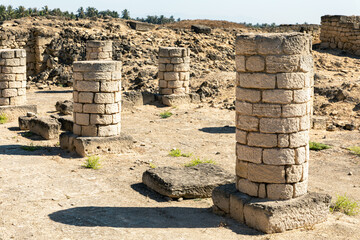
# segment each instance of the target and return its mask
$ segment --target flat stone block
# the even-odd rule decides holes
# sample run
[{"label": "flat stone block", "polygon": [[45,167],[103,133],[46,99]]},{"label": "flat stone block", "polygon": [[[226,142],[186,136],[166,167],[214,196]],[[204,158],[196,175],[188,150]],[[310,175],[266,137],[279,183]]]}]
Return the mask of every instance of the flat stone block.
[{"label": "flat stone block", "polygon": [[73,130],[73,123],[74,125],[73,117],[71,116],[63,116],[56,114],[52,114],[51,117],[56,119],[60,122],[61,126],[61,130],[66,131],[72,132]]},{"label": "flat stone block", "polygon": [[30,132],[32,132],[43,137],[44,138],[48,140],[57,138],[59,135],[60,128],[60,124],[56,119],[50,118],[34,118],[30,120],[29,124],[29,128]]},{"label": "flat stone block", "polygon": [[30,112],[37,113],[37,106],[35,105],[21,105],[17,106],[0,106],[0,115],[4,113],[7,117],[9,121],[13,121],[17,119],[21,116],[26,116],[27,112]]},{"label": "flat stone block", "polygon": [[[191,167],[162,167],[148,170],[143,173],[142,180],[145,185],[157,192],[163,195],[173,198],[200,198],[211,197],[213,191],[217,186],[234,182],[235,178],[234,175],[230,174],[217,165],[211,164],[201,164]],[[226,209],[226,203],[224,203],[222,208]]]},{"label": "flat stone block", "polygon": [[103,154],[116,154],[124,152],[132,147],[134,140],[132,137],[124,133],[119,133],[121,134],[117,136],[107,137],[82,137],[75,135],[70,132],[60,134],[60,147],[63,149],[75,152],[82,157],[90,155]]},{"label": "flat stone block", "polygon": [[30,126],[29,126],[31,118],[32,119],[36,117],[20,116],[19,115],[18,120],[19,128],[22,130],[29,130]]},{"label": "flat stone block", "polygon": [[[244,219],[245,224],[253,228],[266,233],[277,233],[312,225],[326,221],[332,196],[326,194],[314,193],[308,193],[300,197],[294,199],[281,201],[277,200],[260,199],[260,198],[251,197],[243,193],[236,191],[235,185],[227,184],[227,185],[216,187],[213,192],[213,202],[215,206],[213,209],[221,210],[228,214],[235,219],[242,223],[241,219]],[[225,211],[229,203],[230,201],[229,212]],[[236,204],[231,207],[231,202],[236,202]]]},{"label": "flat stone block", "polygon": [[192,97],[191,99],[190,95],[186,94],[187,95],[163,95],[161,100],[162,104],[169,106],[176,106],[188,104],[192,102]]}]

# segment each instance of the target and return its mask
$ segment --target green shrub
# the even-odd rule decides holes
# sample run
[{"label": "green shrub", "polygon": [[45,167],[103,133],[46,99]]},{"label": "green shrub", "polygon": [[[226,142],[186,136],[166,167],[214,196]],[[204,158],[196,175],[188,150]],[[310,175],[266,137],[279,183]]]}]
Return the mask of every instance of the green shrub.
[{"label": "green shrub", "polygon": [[189,157],[193,154],[191,153],[181,153],[181,150],[179,149],[172,149],[169,154],[170,156],[175,157]]},{"label": "green shrub", "polygon": [[337,196],[337,199],[335,203],[330,207],[330,211],[333,212],[337,211],[345,214],[351,216],[357,215],[359,213],[360,207],[358,203],[357,202],[350,199],[345,195],[341,196]]},{"label": "green shrub", "polygon": [[98,156],[89,156],[86,160],[83,166],[86,168],[88,168],[95,169],[95,170],[100,168],[101,167],[100,162],[99,163],[100,157]]},{"label": "green shrub", "polygon": [[184,166],[186,167],[190,167],[195,166],[199,164],[206,163],[212,164],[216,164],[216,162],[212,160],[207,160],[205,159],[201,160],[200,158],[196,158],[190,161],[190,162],[185,164]]},{"label": "green shrub", "polygon": [[360,147],[358,146],[353,146],[348,148],[346,148],[352,152],[350,153],[356,154],[354,155],[359,155],[360,157]]},{"label": "green shrub", "polygon": [[3,124],[7,122],[8,121],[8,117],[4,114],[0,114],[0,124]]},{"label": "green shrub", "polygon": [[160,112],[160,117],[163,118],[168,118],[172,116],[173,115],[170,111],[166,110],[168,111],[165,111],[161,113]]},{"label": "green shrub", "polygon": [[320,143],[315,142],[311,142],[310,140],[309,145],[310,150],[318,151],[326,149],[330,149],[331,147],[328,145]]},{"label": "green shrub", "polygon": [[32,144],[31,142],[29,146],[21,146],[21,149],[27,151],[35,151],[40,149],[40,147],[38,146],[34,146],[33,143]]}]

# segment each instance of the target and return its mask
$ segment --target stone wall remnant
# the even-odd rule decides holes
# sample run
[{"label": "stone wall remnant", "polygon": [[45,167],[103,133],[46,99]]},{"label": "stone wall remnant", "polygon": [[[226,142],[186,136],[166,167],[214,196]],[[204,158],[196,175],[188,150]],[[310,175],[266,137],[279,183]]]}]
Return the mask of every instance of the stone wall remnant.
[{"label": "stone wall remnant", "polygon": [[95,40],[91,40],[86,42],[86,60],[90,61],[93,60],[112,60],[112,41],[105,41]]}]

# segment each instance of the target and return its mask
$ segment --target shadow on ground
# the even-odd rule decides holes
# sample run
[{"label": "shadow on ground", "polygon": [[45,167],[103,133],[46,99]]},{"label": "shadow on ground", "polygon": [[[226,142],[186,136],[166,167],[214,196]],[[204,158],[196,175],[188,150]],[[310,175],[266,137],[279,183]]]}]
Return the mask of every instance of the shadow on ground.
[{"label": "shadow on ground", "polygon": [[153,200],[159,202],[167,202],[167,201],[163,196],[156,192],[148,188],[145,184],[141,183],[131,184],[131,188],[142,195],[146,197],[148,197]]},{"label": "shadow on ground", "polygon": [[[85,227],[104,227],[127,228],[210,228],[227,227],[240,234],[249,235],[263,235],[263,234],[255,230],[249,228],[242,224],[236,222],[230,219],[213,214],[209,208],[174,207],[94,207],[77,207],[55,212],[48,215],[51,220],[61,223],[69,225]],[[226,221],[231,221],[231,223],[227,225]]]},{"label": "shadow on ground", "polygon": [[236,129],[235,127],[231,126],[226,126],[222,127],[205,127],[198,130],[206,133],[219,134],[228,134],[235,133]]},{"label": "shadow on ground", "polygon": [[64,158],[80,158],[80,157],[74,154],[68,152],[58,147],[53,146],[49,146],[27,145],[18,145],[14,144],[12,145],[0,145],[0,155],[10,155],[31,156],[54,156],[59,155]]},{"label": "shadow on ground", "polygon": [[72,90],[47,90],[43,91],[37,91],[34,93],[71,93],[74,91]]}]

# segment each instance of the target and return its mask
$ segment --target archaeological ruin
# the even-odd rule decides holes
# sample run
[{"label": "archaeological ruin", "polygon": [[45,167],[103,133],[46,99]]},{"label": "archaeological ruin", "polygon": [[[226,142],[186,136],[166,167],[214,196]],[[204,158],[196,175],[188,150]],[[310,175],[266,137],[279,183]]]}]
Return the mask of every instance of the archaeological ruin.
[{"label": "archaeological ruin", "polygon": [[112,41],[104,41],[96,40],[86,41],[86,60],[90,61],[93,60],[112,60]]},{"label": "archaeological ruin", "polygon": [[307,35],[299,33],[287,34],[242,34],[237,36],[236,43],[236,151],[236,188],[219,188],[213,192],[214,205],[237,220],[259,230],[268,233],[279,232],[301,227],[308,224],[314,224],[325,220],[328,213],[329,197],[325,195],[314,194],[307,191],[308,178],[310,117],[312,110],[313,62],[311,51],[311,38]]}]

